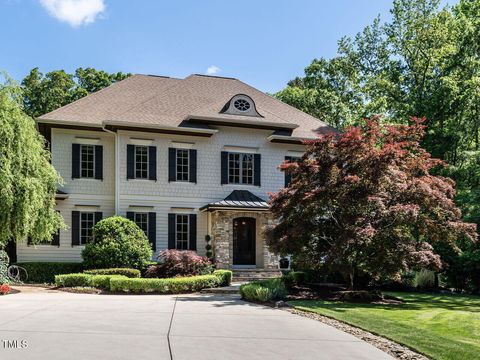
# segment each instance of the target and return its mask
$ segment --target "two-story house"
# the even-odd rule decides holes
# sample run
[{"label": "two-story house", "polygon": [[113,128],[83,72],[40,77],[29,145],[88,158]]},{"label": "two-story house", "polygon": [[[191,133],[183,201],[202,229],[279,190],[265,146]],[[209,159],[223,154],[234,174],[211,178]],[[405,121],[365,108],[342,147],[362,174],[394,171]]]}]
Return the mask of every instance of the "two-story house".
[{"label": "two-story house", "polygon": [[100,219],[117,214],[133,220],[147,235],[156,253],[167,248],[196,250],[201,255],[205,254],[206,236],[210,236],[217,265],[221,268],[249,267],[260,269],[278,268],[278,258],[268,251],[262,232],[263,226],[274,219],[269,215],[268,193],[278,191],[290,180],[277,168],[283,161],[301,156],[304,150],[302,140],[315,138],[317,134],[334,130],[319,120],[273,98],[236,79],[231,78],[195,75],[180,79],[158,76],[135,75],[129,78],[38,118],[38,128],[50,144],[53,165],[64,179],[64,185],[57,194],[57,209],[65,219],[68,229],[60,231],[51,243],[32,246],[18,244],[17,249],[18,262],[41,261],[80,262],[83,246],[92,238],[92,228]]}]

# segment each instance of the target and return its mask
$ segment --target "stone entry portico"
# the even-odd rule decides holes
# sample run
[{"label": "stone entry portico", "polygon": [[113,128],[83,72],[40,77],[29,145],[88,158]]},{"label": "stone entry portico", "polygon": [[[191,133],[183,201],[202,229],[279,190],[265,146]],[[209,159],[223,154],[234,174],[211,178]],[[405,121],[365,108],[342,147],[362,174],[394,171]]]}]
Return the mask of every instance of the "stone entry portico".
[{"label": "stone entry portico", "polygon": [[241,217],[251,217],[256,219],[256,249],[255,268],[269,270],[278,269],[278,257],[268,251],[263,231],[264,226],[272,223],[273,219],[269,211],[260,212],[248,211],[216,210],[211,214],[211,224],[214,253],[217,267],[224,269],[230,269],[234,267],[233,262],[233,227],[234,219]]},{"label": "stone entry portico", "polygon": [[[255,219],[255,263],[247,267],[252,268],[266,270],[278,270],[278,256],[269,251],[265,240],[264,231],[264,227],[273,223],[274,219],[269,210],[269,206],[264,200],[245,190],[235,190],[228,197],[221,201],[204,206],[201,210],[209,212],[209,227],[212,240],[213,252],[217,267],[221,269],[229,269],[236,268],[234,261],[234,221],[238,218],[251,218]],[[238,268],[246,268],[243,266],[238,266]]]}]

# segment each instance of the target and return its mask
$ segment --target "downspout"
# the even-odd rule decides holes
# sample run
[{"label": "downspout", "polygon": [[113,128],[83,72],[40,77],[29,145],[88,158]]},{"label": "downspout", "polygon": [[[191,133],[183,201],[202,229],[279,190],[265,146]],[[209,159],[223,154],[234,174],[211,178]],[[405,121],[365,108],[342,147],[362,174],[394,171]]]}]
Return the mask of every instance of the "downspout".
[{"label": "downspout", "polygon": [[115,184],[114,188],[115,188],[114,194],[115,204],[115,215],[119,215],[119,193],[120,189],[119,186],[120,182],[119,165],[119,148],[118,133],[114,131],[106,129],[105,126],[102,126],[103,131],[110,133],[114,135],[115,147],[115,159],[114,163],[115,169]]}]

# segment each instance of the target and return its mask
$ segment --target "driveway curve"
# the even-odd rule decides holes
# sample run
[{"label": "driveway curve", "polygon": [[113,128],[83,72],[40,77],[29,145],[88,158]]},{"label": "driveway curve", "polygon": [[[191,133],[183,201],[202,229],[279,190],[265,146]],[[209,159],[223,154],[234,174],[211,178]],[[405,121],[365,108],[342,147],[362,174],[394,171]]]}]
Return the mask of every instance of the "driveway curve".
[{"label": "driveway curve", "polygon": [[93,359],[200,359],[218,360],[251,359],[366,359],[371,360],[392,359],[389,355],[359,339],[319,322],[283,311],[245,302],[233,295],[220,295],[212,294],[168,296],[150,295],[92,295],[64,293],[37,292],[16,294],[0,297],[0,360],[19,359],[25,360],[34,359],[47,360],[66,359],[78,360]]}]

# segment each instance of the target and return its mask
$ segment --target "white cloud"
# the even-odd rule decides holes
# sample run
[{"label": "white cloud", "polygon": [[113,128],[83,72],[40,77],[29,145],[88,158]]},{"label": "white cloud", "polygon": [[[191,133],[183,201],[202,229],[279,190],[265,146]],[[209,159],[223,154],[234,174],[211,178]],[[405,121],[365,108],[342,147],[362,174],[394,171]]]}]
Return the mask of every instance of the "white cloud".
[{"label": "white cloud", "polygon": [[66,22],[73,27],[77,27],[81,25],[88,24],[94,22],[97,18],[106,8],[104,0],[40,0],[41,5],[48,11],[50,15],[61,21]]},{"label": "white cloud", "polygon": [[214,65],[212,65],[208,67],[206,71],[206,74],[211,75],[217,74],[217,73],[221,71],[222,70],[218,67]]}]

